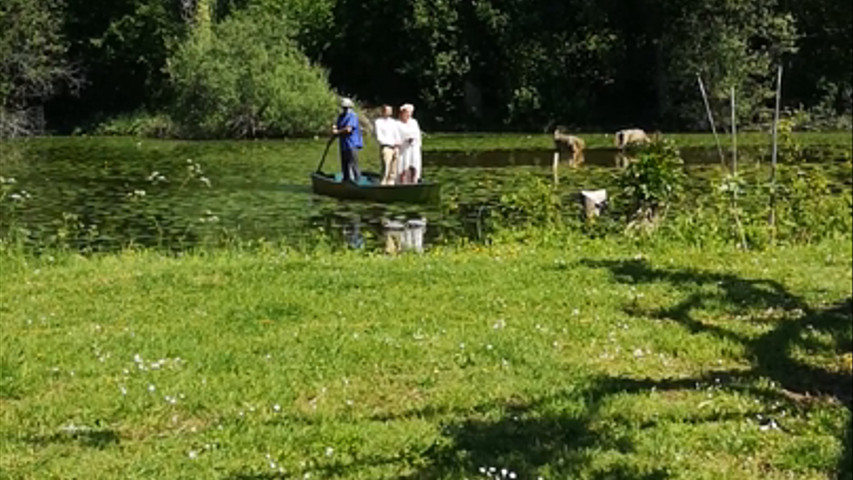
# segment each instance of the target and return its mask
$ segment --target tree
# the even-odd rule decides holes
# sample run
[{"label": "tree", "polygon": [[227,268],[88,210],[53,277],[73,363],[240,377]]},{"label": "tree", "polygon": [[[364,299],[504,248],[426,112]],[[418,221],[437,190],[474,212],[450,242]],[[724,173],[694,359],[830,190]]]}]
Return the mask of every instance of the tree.
[{"label": "tree", "polygon": [[24,135],[40,131],[45,126],[41,108],[43,102],[56,93],[61,86],[75,86],[78,78],[66,58],[66,49],[61,32],[60,16],[62,4],[57,0],[4,0],[0,7],[0,138]]},{"label": "tree", "polygon": [[165,64],[171,51],[188,30],[183,20],[180,0],[62,0],[67,3],[63,13],[63,31],[67,41],[67,56],[77,66],[85,81],[78,96],[62,96],[48,105],[48,110],[56,124],[79,124],[82,120],[132,111],[144,107],[155,108],[170,102]]},{"label": "tree", "polygon": [[[782,63],[784,57],[796,51],[796,34],[792,17],[780,11],[776,0],[744,0],[720,2],[707,2],[700,0],[671,0],[661,5],[661,36],[653,40],[659,44],[660,52],[652,68],[665,80],[657,85],[660,109],[659,115],[670,123],[696,128],[704,122],[701,100],[697,93],[696,74],[701,75],[709,89],[709,95],[719,111],[717,117],[727,122],[728,102],[731,87],[735,87],[738,100],[739,122],[754,124],[769,116],[768,101],[774,97],[776,67]],[[645,0],[651,4],[655,0]]]},{"label": "tree", "polygon": [[818,107],[825,115],[853,114],[853,79],[850,74],[853,63],[853,2],[846,0],[810,0],[802,1],[782,0],[783,7],[792,14],[801,35],[798,43],[800,52],[788,62],[785,86],[785,96],[789,102]]},{"label": "tree", "polygon": [[249,137],[306,135],[324,132],[334,115],[336,102],[323,70],[311,64],[293,39],[286,21],[261,12],[236,14],[211,26],[210,32],[198,27],[169,61],[168,68],[176,99],[173,114],[183,132],[193,137]]}]

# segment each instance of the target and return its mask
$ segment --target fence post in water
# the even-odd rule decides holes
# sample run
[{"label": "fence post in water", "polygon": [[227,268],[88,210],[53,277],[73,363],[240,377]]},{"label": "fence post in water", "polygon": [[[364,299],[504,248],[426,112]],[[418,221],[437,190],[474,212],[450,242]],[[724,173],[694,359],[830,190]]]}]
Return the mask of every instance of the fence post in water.
[{"label": "fence post in water", "polygon": [[705,87],[700,75],[697,75],[697,79],[710,125],[716,144],[721,165],[725,164],[724,156],[721,144],[718,136],[714,119],[710,106]]},{"label": "fence post in water", "polygon": [[771,241],[775,244],[776,234],[776,214],[775,210],[776,190],[776,176],[778,152],[778,128],[780,112],[782,85],[783,68],[780,64],[778,68],[777,81],[776,100],[772,133],[771,181],[770,204],[770,217],[769,221],[771,230]]}]

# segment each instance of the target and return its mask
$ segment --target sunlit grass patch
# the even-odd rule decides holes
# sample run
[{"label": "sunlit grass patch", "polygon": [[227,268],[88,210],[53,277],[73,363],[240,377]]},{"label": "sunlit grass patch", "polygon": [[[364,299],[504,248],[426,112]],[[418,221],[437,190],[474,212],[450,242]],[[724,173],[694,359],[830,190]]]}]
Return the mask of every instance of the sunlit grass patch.
[{"label": "sunlit grass patch", "polygon": [[851,247],[845,239],[752,252],[576,238],[554,243],[438,248],[426,254],[395,257],[355,253],[306,253],[273,249],[188,252],[179,256],[143,251],[85,257],[60,254],[55,257],[1,256],[0,358],[2,422],[0,468],[12,478],[75,477],[112,478],[485,478],[513,474],[518,478],[833,478],[842,461],[844,428],[850,423],[849,370]]}]

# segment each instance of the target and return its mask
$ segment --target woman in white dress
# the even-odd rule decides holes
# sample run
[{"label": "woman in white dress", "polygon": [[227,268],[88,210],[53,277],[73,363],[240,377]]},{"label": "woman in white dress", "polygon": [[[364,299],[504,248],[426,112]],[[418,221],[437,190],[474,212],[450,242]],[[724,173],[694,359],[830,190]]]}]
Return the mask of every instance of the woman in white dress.
[{"label": "woman in white dress", "polygon": [[399,176],[398,183],[405,184],[419,183],[422,174],[422,158],[421,151],[422,137],[418,122],[412,116],[414,109],[413,105],[409,104],[405,104],[400,107],[399,123],[400,135],[402,142],[400,149],[398,168]]}]

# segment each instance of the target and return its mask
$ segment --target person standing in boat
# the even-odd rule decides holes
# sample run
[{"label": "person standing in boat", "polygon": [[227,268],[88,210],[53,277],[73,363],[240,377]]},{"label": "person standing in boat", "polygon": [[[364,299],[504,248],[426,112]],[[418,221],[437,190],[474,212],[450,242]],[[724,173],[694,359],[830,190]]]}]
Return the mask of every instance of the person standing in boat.
[{"label": "person standing in boat", "polygon": [[332,134],[339,137],[341,165],[343,177],[343,181],[357,182],[361,176],[358,163],[358,152],[363,146],[363,142],[357,114],[354,111],[354,103],[348,98],[342,98],[341,103],[342,111],[332,129]]},{"label": "person standing in boat", "polygon": [[421,152],[422,134],[417,121],[412,116],[414,109],[414,105],[406,103],[400,107],[399,122],[399,128],[401,140],[401,145],[399,155],[399,179],[400,183],[409,184],[414,184],[419,182],[422,175],[422,156]]},{"label": "person standing in boat", "polygon": [[392,117],[392,108],[388,105],[381,106],[381,116],[376,119],[374,129],[377,142],[380,147],[380,157],[382,164],[383,172],[382,185],[394,185],[397,177],[397,167],[399,155],[400,139],[400,129],[399,122]]}]

